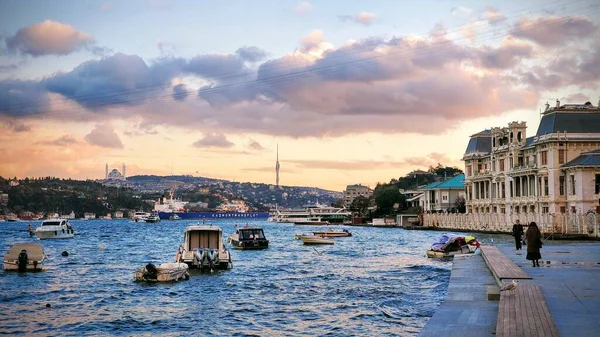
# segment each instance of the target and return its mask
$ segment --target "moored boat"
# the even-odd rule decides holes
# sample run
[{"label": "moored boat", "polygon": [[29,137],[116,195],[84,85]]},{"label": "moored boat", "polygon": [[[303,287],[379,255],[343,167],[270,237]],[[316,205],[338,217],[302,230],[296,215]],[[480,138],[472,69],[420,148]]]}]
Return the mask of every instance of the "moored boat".
[{"label": "moored boat", "polygon": [[326,237],[319,236],[315,235],[301,235],[297,237],[301,240],[302,240],[304,245],[314,245],[329,244],[333,244],[335,243],[333,239]]},{"label": "moored boat", "polygon": [[3,266],[5,271],[19,271],[23,272],[28,271],[41,271],[43,263],[46,257],[46,256],[41,245],[37,243],[22,243],[13,245],[5,255],[4,257]]},{"label": "moored boat", "polygon": [[174,213],[173,213],[169,216],[169,220],[180,220],[181,218],[178,214]]},{"label": "moored boat", "polygon": [[188,265],[184,263],[164,263],[157,266],[150,263],[145,266],[137,269],[135,275],[135,281],[160,282],[168,282],[173,281],[186,280],[189,278]]},{"label": "moored boat", "polygon": [[458,255],[472,254],[480,247],[480,243],[472,236],[457,236],[444,234],[432,245],[431,249],[426,252],[427,257],[432,258],[451,258]]},{"label": "moored boat", "polygon": [[325,231],[321,231],[313,232],[314,235],[326,237],[349,237],[353,235],[348,231],[349,230],[344,229],[341,231],[334,231],[333,229],[329,228],[329,229]]},{"label": "moored boat", "polygon": [[265,249],[268,248],[269,242],[265,237],[263,229],[259,227],[244,227],[236,230],[236,232],[228,237],[227,241],[234,249],[251,250]]},{"label": "moored boat", "polygon": [[308,217],[310,218],[299,219],[296,221],[294,221],[294,224],[297,225],[325,225],[330,224],[326,221],[324,221],[319,217]]},{"label": "moored boat", "polygon": [[155,223],[160,222],[160,219],[158,215],[154,214],[153,214],[144,218],[143,221],[149,223]]},{"label": "moored boat", "polygon": [[59,239],[74,238],[74,230],[70,223],[69,223],[67,219],[52,219],[50,220],[44,220],[40,227],[36,228],[35,233],[40,240],[45,239]]},{"label": "moored boat", "polygon": [[188,264],[190,269],[210,270],[219,269],[228,269],[232,267],[231,257],[229,251],[224,247],[222,239],[222,228],[209,225],[204,226],[198,225],[192,225],[185,228],[184,241],[176,255],[176,262]]}]

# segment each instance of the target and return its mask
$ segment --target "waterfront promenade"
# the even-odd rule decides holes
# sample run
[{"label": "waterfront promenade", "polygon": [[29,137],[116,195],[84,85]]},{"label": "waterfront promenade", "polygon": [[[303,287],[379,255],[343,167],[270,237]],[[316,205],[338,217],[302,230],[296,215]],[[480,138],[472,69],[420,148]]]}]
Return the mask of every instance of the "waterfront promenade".
[{"label": "waterfront promenade", "polygon": [[[531,276],[533,280],[521,280],[520,283],[531,283],[539,285],[545,298],[549,310],[561,336],[575,336],[586,337],[597,336],[600,329],[600,243],[551,242],[547,241],[542,250],[543,266],[535,269],[525,258],[526,250],[516,252],[512,245],[498,246],[499,250]],[[477,255],[455,259],[449,285],[447,298],[422,330],[419,336],[463,336],[467,334],[471,336],[494,336],[495,332],[499,301],[487,301],[487,285],[496,284],[482,257]]]}]

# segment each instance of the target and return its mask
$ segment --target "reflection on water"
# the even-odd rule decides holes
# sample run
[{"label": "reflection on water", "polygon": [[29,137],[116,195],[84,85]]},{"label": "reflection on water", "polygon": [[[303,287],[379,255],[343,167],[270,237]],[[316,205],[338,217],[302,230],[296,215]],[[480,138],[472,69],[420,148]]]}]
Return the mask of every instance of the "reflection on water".
[{"label": "reflection on water", "polygon": [[[343,336],[416,335],[446,296],[451,263],[426,258],[423,253],[440,233],[380,228],[349,227],[353,237],[337,238],[334,246],[306,247],[292,236],[318,228],[261,222],[253,223],[263,227],[271,248],[261,251],[231,251],[234,269],[208,274],[193,274],[189,281],[166,284],[147,284],[133,282],[134,269],[149,262],[158,263],[172,261],[188,221],[165,221],[155,224],[99,220],[73,222],[78,235],[68,240],[37,241],[26,234],[27,222],[0,224],[0,251],[4,254],[13,243],[33,241],[41,242],[49,258],[45,263],[46,272],[25,275],[0,272],[0,333],[19,335],[178,335],[186,334],[223,336],[244,335],[271,336],[312,335]],[[220,221],[214,223],[222,227],[224,238],[234,232],[234,221]],[[510,236],[477,235],[480,241],[510,242]],[[68,257],[60,256],[63,250],[70,252]]]}]

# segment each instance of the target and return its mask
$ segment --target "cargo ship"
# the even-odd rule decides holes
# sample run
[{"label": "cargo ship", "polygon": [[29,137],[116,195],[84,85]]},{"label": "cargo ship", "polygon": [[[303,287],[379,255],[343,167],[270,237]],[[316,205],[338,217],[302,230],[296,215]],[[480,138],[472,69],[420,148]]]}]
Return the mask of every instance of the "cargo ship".
[{"label": "cargo ship", "polygon": [[169,199],[165,198],[162,199],[154,205],[154,212],[157,213],[161,220],[171,220],[175,219],[180,220],[200,220],[204,219],[208,220],[227,219],[263,219],[265,220],[269,218],[269,212],[256,212],[248,211],[244,204],[226,204],[219,206],[215,211],[193,212],[187,212],[184,207],[189,203],[187,202],[179,200],[173,198],[173,190],[170,193]]}]

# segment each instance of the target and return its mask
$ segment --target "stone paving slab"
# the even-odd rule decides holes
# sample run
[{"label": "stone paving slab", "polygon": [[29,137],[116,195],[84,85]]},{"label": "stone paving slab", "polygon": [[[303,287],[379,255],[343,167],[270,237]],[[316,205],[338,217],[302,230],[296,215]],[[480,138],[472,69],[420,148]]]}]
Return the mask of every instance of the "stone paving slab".
[{"label": "stone paving slab", "polygon": [[496,285],[494,278],[480,255],[474,255],[465,257],[456,257],[453,262],[453,267],[449,284],[447,297],[420,333],[420,337],[437,337],[442,336],[446,337],[483,336],[493,336],[495,331],[499,301],[487,301],[487,285]]},{"label": "stone paving slab", "polygon": [[523,252],[516,252],[512,246],[497,246],[500,250],[516,264],[525,270],[533,278],[532,282],[539,285],[546,300],[547,305],[562,337],[579,336],[600,336],[600,263],[600,243],[579,243],[547,242],[541,250],[543,266],[535,269],[525,258],[525,246]]}]

